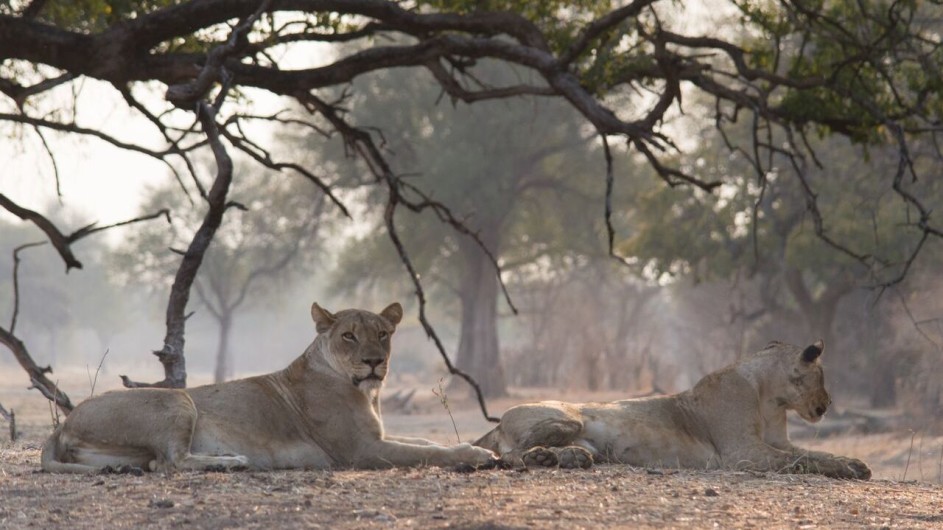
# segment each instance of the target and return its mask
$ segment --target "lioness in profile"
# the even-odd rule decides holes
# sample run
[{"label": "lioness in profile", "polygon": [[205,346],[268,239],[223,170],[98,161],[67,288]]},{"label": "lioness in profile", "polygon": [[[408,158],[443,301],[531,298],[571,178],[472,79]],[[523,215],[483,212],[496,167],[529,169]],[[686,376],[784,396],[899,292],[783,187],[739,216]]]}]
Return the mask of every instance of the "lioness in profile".
[{"label": "lioness in profile", "polygon": [[824,372],[819,360],[825,345],[819,341],[805,348],[777,342],[770,343],[765,349],[704,377],[691,389],[671,396],[624,400],[608,403],[568,403],[552,401],[516,406],[505,412],[498,426],[474,444],[498,452],[510,465],[578,467],[590,467],[593,462],[622,463],[638,466],[707,469],[745,469],[771,471],[817,473],[836,478],[869,479],[872,471],[860,460],[800,449],[791,444],[787,434],[786,410],[795,410],[805,421],[818,422],[832,403],[824,385]]},{"label": "lioness in profile", "polygon": [[482,466],[495,463],[493,452],[466,443],[447,448],[425,440],[385,437],[380,417],[378,393],[388,370],[391,337],[402,316],[402,307],[395,302],[378,314],[354,309],[331,313],[314,304],[311,312],[319,335],[300,357],[283,370],[266,375],[187,389],[145,388],[110,392],[84,401],[68,416],[43,446],[41,461],[43,471],[94,473],[107,466],[130,466],[153,470],[224,468],[280,469],[289,468],[377,468],[424,465],[445,466],[465,465]]}]

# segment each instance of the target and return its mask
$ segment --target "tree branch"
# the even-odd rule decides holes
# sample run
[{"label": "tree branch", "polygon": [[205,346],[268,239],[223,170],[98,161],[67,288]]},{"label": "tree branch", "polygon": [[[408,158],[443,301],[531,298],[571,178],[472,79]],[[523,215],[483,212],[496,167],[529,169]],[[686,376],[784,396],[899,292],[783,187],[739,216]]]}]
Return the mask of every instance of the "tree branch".
[{"label": "tree branch", "polygon": [[166,331],[163,349],[154,352],[164,367],[165,377],[162,381],[151,383],[135,382],[125,375],[121,376],[124,386],[129,388],[144,387],[157,387],[184,388],[186,384],[186,373],[184,351],[185,339],[186,307],[189,300],[191,287],[208,248],[217,230],[221,225],[227,202],[227,196],[232,180],[233,164],[221,141],[218,127],[215,120],[216,112],[210,104],[201,101],[197,106],[198,115],[213,151],[217,166],[217,175],[207,196],[208,208],[202,223],[194,235],[178,268],[171,290],[166,313]]},{"label": "tree branch", "polygon": [[32,222],[34,224],[47,235],[47,237],[62,258],[66,265],[66,273],[72,268],[82,269],[83,265],[74,255],[69,246],[71,242],[68,237],[62,234],[55,225],[42,215],[32,210],[21,207],[0,192],[0,205],[8,211],[23,220]]}]

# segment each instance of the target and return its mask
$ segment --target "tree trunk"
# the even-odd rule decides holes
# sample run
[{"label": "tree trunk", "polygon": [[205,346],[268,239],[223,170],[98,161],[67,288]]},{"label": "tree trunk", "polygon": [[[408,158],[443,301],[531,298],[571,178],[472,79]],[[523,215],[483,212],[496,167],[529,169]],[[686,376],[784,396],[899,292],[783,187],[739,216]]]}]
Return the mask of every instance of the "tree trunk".
[{"label": "tree trunk", "polygon": [[129,388],[146,387],[185,388],[187,375],[184,351],[185,341],[186,308],[189,300],[191,287],[227,208],[227,196],[232,181],[233,163],[219,137],[219,131],[216,124],[216,111],[207,103],[200,101],[197,112],[213,151],[217,167],[217,175],[207,195],[208,208],[201,224],[191,241],[178,267],[170,293],[166,313],[166,330],[163,349],[153,352],[164,366],[165,378],[157,383],[137,383],[126,376],[121,376],[124,386]]},{"label": "tree trunk", "polygon": [[896,358],[882,357],[872,361],[874,365],[871,371],[871,385],[869,385],[869,399],[871,407],[876,408],[887,408],[896,406],[897,402],[896,371]]},{"label": "tree trunk", "polygon": [[843,278],[837,278],[830,282],[823,293],[813,297],[803,278],[799,269],[791,268],[786,271],[786,282],[787,286],[799,305],[801,314],[812,336],[810,340],[823,339],[827,347],[831,344],[833,324],[836,316],[838,305],[843,298],[853,290],[854,284]]},{"label": "tree trunk", "polygon": [[229,339],[232,323],[232,313],[223,313],[219,321],[219,337],[214,376],[214,382],[219,383],[223,382],[232,376],[232,370],[230,360],[229,343]]},{"label": "tree trunk", "polygon": [[[461,282],[460,294],[462,307],[460,339],[457,354],[456,367],[474,378],[480,386],[484,396],[490,398],[508,395],[505,375],[499,353],[499,344],[497,330],[497,304],[499,292],[499,286],[494,267],[484,252],[472,241],[463,241],[460,245],[464,263],[464,276]],[[455,377],[449,388],[455,390],[467,388],[465,382]],[[493,249],[495,245],[488,245]]]}]

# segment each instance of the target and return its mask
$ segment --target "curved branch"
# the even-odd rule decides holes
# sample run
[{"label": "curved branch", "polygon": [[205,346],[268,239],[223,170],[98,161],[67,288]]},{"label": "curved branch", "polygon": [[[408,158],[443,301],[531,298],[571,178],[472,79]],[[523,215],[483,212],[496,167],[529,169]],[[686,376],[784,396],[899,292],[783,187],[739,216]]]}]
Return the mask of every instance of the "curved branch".
[{"label": "curved branch", "polygon": [[34,242],[21,245],[15,248],[12,254],[14,263],[13,268],[12,275],[14,303],[9,332],[11,334],[15,333],[15,329],[19,311],[19,302],[20,298],[19,287],[19,279],[18,274],[20,262],[19,252],[29,248],[43,245],[47,242]]},{"label": "curved branch", "polygon": [[213,84],[220,82],[226,77],[222,66],[225,61],[245,48],[248,44],[247,33],[264,12],[270,8],[272,0],[262,0],[255,11],[232,30],[226,44],[215,47],[208,55],[206,62],[196,78],[183,83],[169,86],[166,92],[166,99],[178,107],[189,110],[196,102],[204,97]]},{"label": "curved branch", "polygon": [[37,212],[20,206],[0,192],[0,206],[21,219],[31,222],[44,232],[65,263],[67,272],[72,268],[82,269],[83,265],[74,255],[69,246],[71,241],[50,221],[45,217]]},{"label": "curved branch", "polygon": [[[409,205],[400,194],[406,185],[401,179],[397,178],[368,133],[350,125],[338,115],[335,109],[312,94],[297,94],[297,99],[307,108],[321,113],[341,134],[347,143],[360,155],[378,180],[386,185],[389,193],[384,215],[384,219],[388,234],[397,250],[398,254],[406,269],[414,286],[419,305],[419,319],[427,335],[433,342],[450,373],[459,376],[469,383],[476,395],[483,415],[488,421],[497,422],[499,419],[489,415],[483,394],[479,385],[471,376],[456,368],[449,358],[442,342],[426,315],[426,300],[420,277],[399,237],[395,223],[395,212],[399,204]],[[453,226],[460,227],[467,234],[472,236],[477,243],[492,260],[496,268],[496,274],[503,287],[503,281],[500,276],[500,269],[489,250],[485,248],[480,239],[459,221],[442,205],[443,212],[431,203],[413,206],[420,209],[430,207],[455,222]]]}]

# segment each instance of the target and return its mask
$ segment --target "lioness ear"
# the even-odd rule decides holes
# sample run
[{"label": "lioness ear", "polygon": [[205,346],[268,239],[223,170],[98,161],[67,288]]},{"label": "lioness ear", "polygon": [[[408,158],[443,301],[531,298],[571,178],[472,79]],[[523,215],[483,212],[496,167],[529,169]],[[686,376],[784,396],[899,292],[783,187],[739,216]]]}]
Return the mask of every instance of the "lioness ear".
[{"label": "lioness ear", "polygon": [[403,309],[399,303],[394,302],[381,311],[380,315],[387,320],[393,325],[395,326],[401,321],[403,314]]},{"label": "lioness ear", "polygon": [[820,339],[809,346],[802,352],[801,357],[802,361],[807,363],[811,363],[816,361],[824,351],[824,341]]},{"label": "lioness ear", "polygon": [[316,329],[318,333],[326,333],[336,321],[336,317],[331,313],[321,307],[316,302],[312,304],[311,311],[312,318],[316,325]]}]

